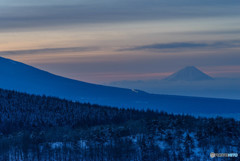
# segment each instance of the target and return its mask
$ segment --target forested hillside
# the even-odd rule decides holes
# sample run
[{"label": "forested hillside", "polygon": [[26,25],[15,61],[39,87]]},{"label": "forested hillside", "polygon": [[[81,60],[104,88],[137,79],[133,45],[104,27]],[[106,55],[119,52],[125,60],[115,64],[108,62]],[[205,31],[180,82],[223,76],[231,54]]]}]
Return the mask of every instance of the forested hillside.
[{"label": "forested hillside", "polygon": [[[37,161],[54,160],[99,161],[169,161],[174,160],[178,161],[191,160],[212,160],[209,155],[211,152],[225,153],[240,152],[240,122],[230,119],[225,119],[220,117],[214,118],[197,118],[187,115],[176,115],[163,112],[147,110],[141,111],[130,109],[122,109],[95,105],[78,103],[51,97],[31,95],[10,91],[0,89],[0,160],[26,160]],[[236,160],[240,158],[232,158]]]}]

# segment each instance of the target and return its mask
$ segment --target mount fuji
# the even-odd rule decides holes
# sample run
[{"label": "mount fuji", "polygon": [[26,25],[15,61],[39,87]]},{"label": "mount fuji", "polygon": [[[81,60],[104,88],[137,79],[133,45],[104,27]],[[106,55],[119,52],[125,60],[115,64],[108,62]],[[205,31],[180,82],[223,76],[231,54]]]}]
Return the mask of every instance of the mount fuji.
[{"label": "mount fuji", "polygon": [[204,73],[197,68],[193,66],[188,66],[184,68],[171,75],[164,79],[164,80],[173,81],[196,81],[209,80],[213,80],[213,78]]},{"label": "mount fuji", "polygon": [[177,96],[171,95],[151,94],[138,90],[129,89],[106,86],[93,84],[61,77],[25,64],[8,59],[0,57],[0,88],[33,94],[51,96],[62,98],[74,101],[85,102],[96,104],[119,107],[124,108],[151,109],[175,113],[202,114],[217,114],[236,113],[240,113],[240,100],[220,99],[193,97]]}]

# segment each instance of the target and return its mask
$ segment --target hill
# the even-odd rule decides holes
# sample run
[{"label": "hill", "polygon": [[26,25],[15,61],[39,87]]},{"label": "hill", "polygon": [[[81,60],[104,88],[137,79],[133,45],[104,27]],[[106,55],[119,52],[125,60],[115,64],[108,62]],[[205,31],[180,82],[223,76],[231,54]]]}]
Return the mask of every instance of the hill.
[{"label": "hill", "polygon": [[1,77],[0,82],[0,88],[13,90],[33,94],[51,96],[62,98],[74,101],[78,101],[87,103],[89,102],[95,104],[122,107],[133,107],[137,109],[144,109],[148,108],[153,109],[162,110],[175,113],[213,114],[240,113],[240,100],[216,99],[192,97],[150,94],[142,91],[98,85],[70,79],[55,75],[45,71],[40,70],[25,64],[4,58],[0,58],[0,73]]},{"label": "hill", "polygon": [[226,153],[229,152],[238,152],[240,147],[240,122],[233,119],[215,118],[197,118],[187,115],[175,115],[162,112],[155,112],[151,110],[142,111],[130,109],[122,109],[96,105],[86,104],[64,100],[52,97],[40,96],[33,95],[0,89],[0,111],[1,115],[0,134],[0,160],[16,160],[20,161],[24,160],[39,161],[49,160],[50,161],[58,160],[87,161],[91,160],[120,161],[132,160],[141,161],[147,160],[162,161],[177,160],[177,161],[200,160],[212,160],[209,156],[210,152]]}]

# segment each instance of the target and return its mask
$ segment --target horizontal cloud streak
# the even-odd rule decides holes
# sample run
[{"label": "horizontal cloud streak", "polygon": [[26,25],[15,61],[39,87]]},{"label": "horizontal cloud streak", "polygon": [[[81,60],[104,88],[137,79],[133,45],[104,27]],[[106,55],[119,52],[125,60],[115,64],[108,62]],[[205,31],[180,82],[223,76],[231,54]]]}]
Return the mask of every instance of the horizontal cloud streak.
[{"label": "horizontal cloud streak", "polygon": [[76,52],[90,51],[94,51],[98,49],[97,47],[72,47],[68,48],[48,48],[38,49],[22,50],[3,51],[0,51],[0,55],[16,55],[33,54],[40,54],[55,53]]},{"label": "horizontal cloud streak", "polygon": [[204,3],[200,3],[197,5],[195,5],[188,0],[181,2],[176,1],[166,2],[151,1],[151,2],[144,0],[137,1],[135,0],[127,1],[115,1],[113,2],[109,1],[105,1],[105,3],[90,3],[74,5],[64,5],[60,6],[56,4],[56,5],[33,6],[21,7],[0,7],[0,30],[7,30],[20,29],[55,26],[62,26],[76,24],[103,23],[111,23],[115,22],[155,20],[163,20],[176,19],[178,20],[184,18],[210,17],[235,16],[240,14],[240,10],[239,9],[240,3],[236,1],[232,1],[232,3],[227,4],[222,1],[216,5],[209,2]]},{"label": "horizontal cloud streak", "polygon": [[228,5],[234,3],[239,3],[239,0],[227,0],[229,1],[223,0],[210,0],[212,1],[206,0],[197,1],[187,0],[180,0],[182,1],[176,0],[167,0],[169,1],[163,0],[156,1],[152,0],[153,1],[145,0],[101,0],[101,2],[100,2],[97,0],[80,0],[82,1],[76,0],[67,0],[69,1],[63,0],[43,0],[39,1],[27,0],[21,0],[21,2],[18,1],[20,0],[1,0],[1,4],[4,5],[17,6],[22,5],[20,6],[33,5],[50,5],[59,4],[63,5],[72,4],[98,4],[100,3],[106,5],[110,3],[118,3],[116,4],[122,3],[137,4],[137,5],[142,4],[149,5],[153,4],[158,5],[164,5],[169,4],[174,5],[220,5],[218,4],[224,5]]},{"label": "horizontal cloud streak", "polygon": [[240,43],[240,40],[233,40],[231,41],[219,41],[210,43],[192,42],[178,42],[168,43],[158,44],[154,44],[139,46],[131,48],[125,49],[121,49],[118,51],[123,51],[140,50],[149,50],[154,49],[152,50],[170,49],[185,49],[202,48],[224,48],[239,47]]},{"label": "horizontal cloud streak", "polygon": [[184,34],[209,34],[207,35],[212,34],[240,34],[240,29],[234,29],[230,30],[219,30],[211,31],[213,30],[207,31],[201,31],[187,32],[181,33]]}]

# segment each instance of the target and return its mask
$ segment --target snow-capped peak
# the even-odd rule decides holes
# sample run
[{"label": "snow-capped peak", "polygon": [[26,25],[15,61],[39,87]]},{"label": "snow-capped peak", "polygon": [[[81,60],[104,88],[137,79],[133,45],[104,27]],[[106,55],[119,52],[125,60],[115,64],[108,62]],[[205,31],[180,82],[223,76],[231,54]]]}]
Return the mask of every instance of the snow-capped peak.
[{"label": "snow-capped peak", "polygon": [[165,80],[172,81],[197,81],[208,80],[212,80],[213,78],[204,73],[197,68],[193,66],[188,66],[184,68],[171,75],[166,78],[165,79]]}]

